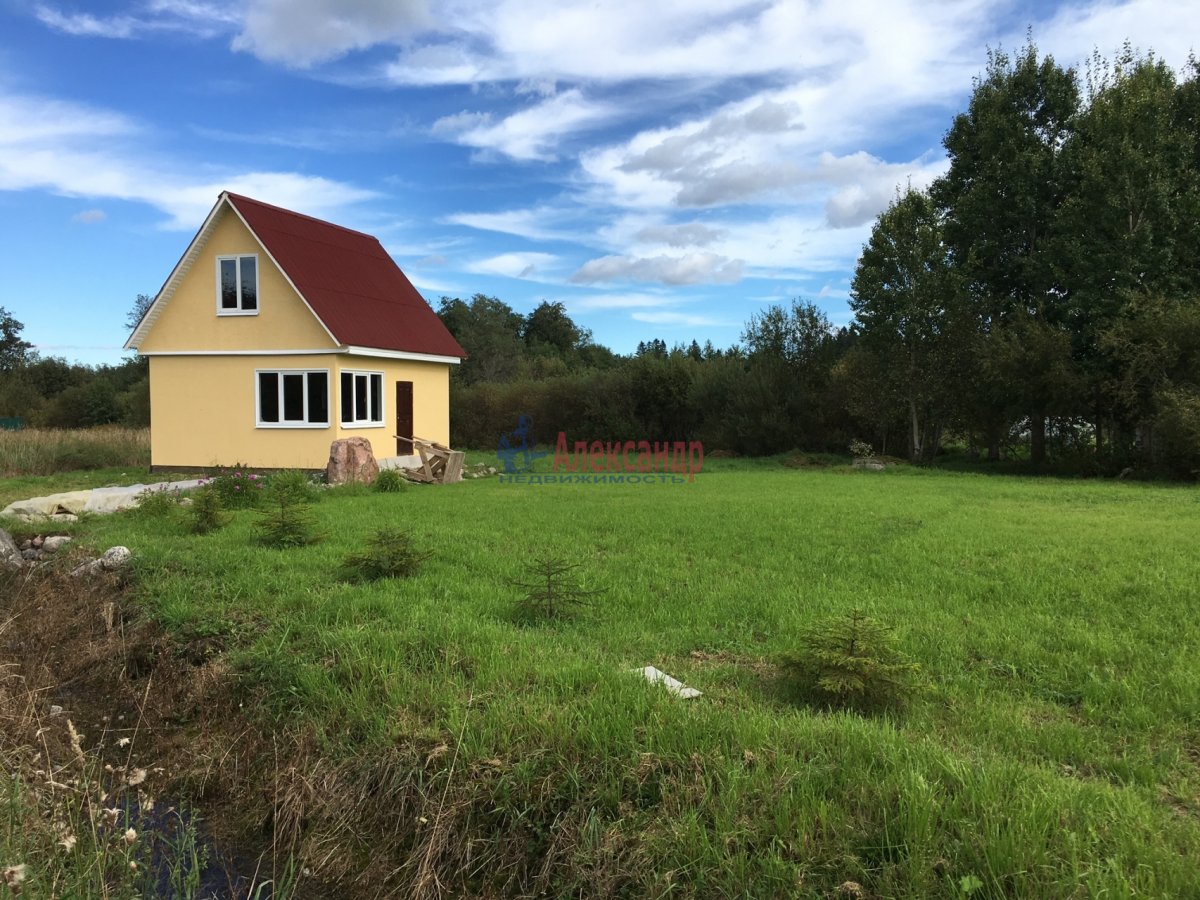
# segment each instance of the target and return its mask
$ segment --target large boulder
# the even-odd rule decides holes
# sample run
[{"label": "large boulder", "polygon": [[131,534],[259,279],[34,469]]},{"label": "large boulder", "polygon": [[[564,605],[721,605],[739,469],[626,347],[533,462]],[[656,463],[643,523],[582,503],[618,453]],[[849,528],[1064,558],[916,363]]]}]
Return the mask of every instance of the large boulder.
[{"label": "large boulder", "polygon": [[326,482],[331,485],[338,485],[355,482],[367,484],[373,483],[379,474],[379,467],[375,459],[370,441],[362,437],[353,437],[332,441],[329,460],[326,469]]}]

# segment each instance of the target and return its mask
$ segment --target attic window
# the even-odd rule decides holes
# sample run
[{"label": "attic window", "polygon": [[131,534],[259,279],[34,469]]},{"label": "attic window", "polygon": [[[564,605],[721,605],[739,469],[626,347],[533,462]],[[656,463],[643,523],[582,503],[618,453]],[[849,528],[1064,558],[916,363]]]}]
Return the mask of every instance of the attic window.
[{"label": "attic window", "polygon": [[256,255],[217,256],[217,315],[256,315],[258,311],[258,271]]}]

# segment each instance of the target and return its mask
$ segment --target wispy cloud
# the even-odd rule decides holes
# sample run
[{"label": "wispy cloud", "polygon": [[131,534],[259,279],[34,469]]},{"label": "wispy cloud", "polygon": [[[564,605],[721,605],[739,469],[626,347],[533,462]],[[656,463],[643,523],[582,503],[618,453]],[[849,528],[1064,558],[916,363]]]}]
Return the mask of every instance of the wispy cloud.
[{"label": "wispy cloud", "polygon": [[131,120],[109,110],[43,97],[0,94],[0,190],[42,189],[66,196],[100,199],[107,198],[145,202],[167,214],[166,228],[195,229],[224,188],[316,215],[324,215],[376,196],[376,192],[319,176],[283,171],[252,171],[196,165],[182,159],[161,157],[140,147],[146,130]]},{"label": "wispy cloud", "polygon": [[596,126],[614,117],[617,111],[611,104],[586,99],[580,90],[575,89],[547,98],[536,104],[494,121],[490,113],[464,111],[438,119],[432,127],[433,134],[448,137],[458,143],[488,153],[499,154],[517,160],[535,160],[548,161],[557,158],[554,149],[565,136]]},{"label": "wispy cloud", "polygon": [[50,28],[73,36],[116,39],[132,39],[158,32],[182,32],[203,38],[231,32],[240,20],[237,12],[231,5],[190,0],[152,0],[124,13],[102,16],[86,12],[74,12],[47,4],[39,4],[34,11],[36,18]]},{"label": "wispy cloud", "polygon": [[71,217],[73,222],[84,224],[94,224],[104,221],[106,217],[106,213],[101,209],[94,208],[81,211],[75,214]]},{"label": "wispy cloud", "polygon": [[558,257],[552,254],[537,252],[510,252],[471,262],[465,266],[466,270],[478,274],[498,275],[510,278],[530,280],[546,280],[547,271],[557,267]]},{"label": "wispy cloud", "polygon": [[643,281],[658,282],[669,285],[690,285],[704,283],[734,283],[742,278],[742,261],[728,258],[710,253],[694,253],[681,256],[659,256],[647,258],[608,256],[591,260],[585,263],[571,277],[571,282],[579,284],[620,281]]}]

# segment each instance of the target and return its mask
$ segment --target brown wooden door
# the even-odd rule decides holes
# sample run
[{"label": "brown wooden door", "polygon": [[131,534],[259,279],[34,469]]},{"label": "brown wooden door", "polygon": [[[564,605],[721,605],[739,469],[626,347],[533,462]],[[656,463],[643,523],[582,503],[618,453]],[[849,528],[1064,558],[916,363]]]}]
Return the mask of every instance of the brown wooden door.
[{"label": "brown wooden door", "polygon": [[395,413],[396,417],[397,455],[410,455],[414,453],[412,441],[413,433],[413,382],[399,381],[396,384],[396,396]]}]

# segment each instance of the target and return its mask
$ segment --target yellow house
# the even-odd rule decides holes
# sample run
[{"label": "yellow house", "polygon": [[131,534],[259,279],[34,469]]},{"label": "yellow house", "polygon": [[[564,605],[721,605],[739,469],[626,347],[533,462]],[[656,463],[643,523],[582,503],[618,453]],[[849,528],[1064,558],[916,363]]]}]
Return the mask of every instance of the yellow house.
[{"label": "yellow house", "polygon": [[324,468],[332,440],[352,436],[368,437],[377,458],[412,454],[411,437],[449,442],[449,372],[466,354],[375,237],[224,191],[125,345],[149,359],[151,414],[151,464],[155,471],[241,465],[266,468]]}]

